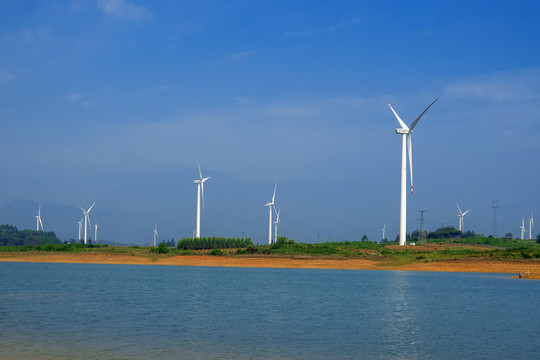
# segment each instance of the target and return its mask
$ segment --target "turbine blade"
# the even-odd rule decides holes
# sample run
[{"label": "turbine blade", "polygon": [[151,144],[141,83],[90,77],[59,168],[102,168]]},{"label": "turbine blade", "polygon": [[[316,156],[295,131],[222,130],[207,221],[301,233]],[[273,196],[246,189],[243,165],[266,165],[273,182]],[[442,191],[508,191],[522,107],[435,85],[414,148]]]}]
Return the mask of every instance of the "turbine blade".
[{"label": "turbine blade", "polygon": [[412,157],[412,134],[408,134],[408,149],[410,174],[411,188],[411,195],[413,192],[413,176]]},{"label": "turbine blade", "polygon": [[458,206],[458,210],[460,214],[461,216],[462,214],[462,212],[460,208],[458,203],[456,201],[457,208]]},{"label": "turbine blade", "polygon": [[95,201],[92,205],[87,211],[89,213],[95,204],[96,203]]},{"label": "turbine blade", "polygon": [[390,104],[388,104],[390,108],[394,114],[398,121],[402,127],[403,129],[408,130],[410,129],[407,126],[399,116],[394,110]]},{"label": "turbine blade", "polygon": [[421,113],[415,121],[411,124],[410,128],[411,132],[416,125],[420,119],[424,114],[438,99],[439,98],[437,98]]},{"label": "turbine blade", "polygon": [[275,197],[277,185],[277,184],[276,182],[273,195],[272,200],[272,204],[276,203],[275,202]]},{"label": "turbine blade", "polygon": [[470,209],[466,211],[463,213],[463,216],[467,214],[470,210]]},{"label": "turbine blade", "polygon": [[44,229],[41,218],[39,218],[39,222],[41,227],[41,230],[44,231]]},{"label": "turbine blade", "polygon": [[203,183],[212,177],[210,176],[201,180]]},{"label": "turbine blade", "polygon": [[203,180],[200,184],[201,188],[202,202],[203,207],[203,211],[205,210],[205,206],[204,193],[204,182]]},{"label": "turbine blade", "polygon": [[84,210],[81,206],[78,207],[84,212],[86,212],[85,208]]},{"label": "turbine blade", "polygon": [[203,179],[202,176],[201,170],[200,167],[199,159],[197,156],[197,160],[199,175],[201,180]]}]

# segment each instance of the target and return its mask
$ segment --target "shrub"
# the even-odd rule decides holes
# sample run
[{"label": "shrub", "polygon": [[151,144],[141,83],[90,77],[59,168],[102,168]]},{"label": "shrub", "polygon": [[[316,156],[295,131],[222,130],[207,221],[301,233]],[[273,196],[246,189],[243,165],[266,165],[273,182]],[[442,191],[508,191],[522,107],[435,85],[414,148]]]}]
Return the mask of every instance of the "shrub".
[{"label": "shrub", "polygon": [[223,255],[223,251],[221,249],[217,248],[213,248],[210,253],[210,255],[219,256]]}]

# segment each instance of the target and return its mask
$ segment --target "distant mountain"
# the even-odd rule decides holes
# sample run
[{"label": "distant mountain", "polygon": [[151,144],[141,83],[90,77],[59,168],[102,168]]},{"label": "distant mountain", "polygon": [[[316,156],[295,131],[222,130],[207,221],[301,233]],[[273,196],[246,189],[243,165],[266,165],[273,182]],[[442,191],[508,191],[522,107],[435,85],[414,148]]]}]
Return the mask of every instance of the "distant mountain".
[{"label": "distant mountain", "polygon": [[[95,200],[95,205],[90,214],[92,226],[89,232],[94,240],[94,223],[98,223],[98,242],[114,242],[128,244],[150,245],[153,239],[153,228],[157,223],[160,241],[190,237],[195,226],[196,186],[193,181],[198,175],[195,169],[176,168],[171,170],[139,174],[115,174],[91,178],[45,179],[39,182],[40,187],[47,190],[47,198],[52,199],[57,198],[61,201],[46,201],[42,202],[41,217],[46,231],[54,231],[61,240],[78,239],[78,222],[84,217],[78,206],[88,209]],[[362,220],[367,211],[367,204],[360,203],[362,184],[350,184],[345,180],[328,184],[314,183],[308,180],[297,180],[277,184],[276,206],[281,209],[281,223],[277,234],[294,239],[299,242],[316,242],[320,231],[320,241],[360,240],[363,234],[368,234],[372,240],[378,240],[380,224],[365,224]],[[250,237],[254,243],[263,244],[268,242],[268,207],[263,206],[272,198],[274,183],[255,183],[221,173],[203,171],[203,175],[212,177],[205,184],[205,208],[202,213],[201,236]],[[40,203],[36,200],[19,199],[10,201],[0,206],[0,224],[14,225],[21,229],[35,229],[35,218]],[[372,208],[373,212],[386,210]]]}]

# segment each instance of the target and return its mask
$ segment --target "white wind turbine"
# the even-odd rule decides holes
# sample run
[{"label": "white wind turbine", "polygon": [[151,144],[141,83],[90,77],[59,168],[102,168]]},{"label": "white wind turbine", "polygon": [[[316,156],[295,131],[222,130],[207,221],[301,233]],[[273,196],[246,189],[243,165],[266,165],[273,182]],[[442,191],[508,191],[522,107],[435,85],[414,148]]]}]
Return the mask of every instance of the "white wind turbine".
[{"label": "white wind turbine", "polygon": [[382,238],[384,241],[385,237],[386,224],[384,224],[382,230],[381,228],[382,232]]},{"label": "white wind turbine", "polygon": [[521,240],[525,239],[524,238],[524,233],[526,232],[525,227],[524,221],[524,217],[522,217],[522,223],[520,227],[521,233]]},{"label": "white wind turbine", "polygon": [[84,221],[84,244],[87,244],[87,226],[90,225],[89,213],[95,204],[95,201],[88,210],[86,210],[79,206],[79,208],[83,211]]},{"label": "white wind turbine", "polygon": [[[278,235],[278,225],[280,222],[280,208],[276,213],[276,219],[274,222],[274,243],[277,243]],[[274,212],[275,210],[275,205],[274,207]]]},{"label": "white wind turbine", "polygon": [[39,231],[41,226],[41,231],[44,231],[44,229],[41,218],[40,214],[41,210],[41,203],[40,201],[38,210],[38,214],[39,215],[35,216],[36,220],[36,231]]},{"label": "white wind turbine", "polygon": [[197,209],[196,228],[195,238],[200,238],[200,215],[201,193],[202,195],[203,209],[204,207],[204,182],[211,178],[212,177],[203,178],[202,175],[198,158],[197,159],[199,175],[199,179],[195,180],[194,179],[194,183],[198,185],[197,196]]},{"label": "white wind turbine", "polygon": [[531,211],[531,216],[532,217],[528,218],[529,222],[529,240],[532,240],[532,228],[534,225],[534,221],[533,214]]},{"label": "white wind turbine", "polygon": [[399,245],[405,245],[406,239],[406,217],[407,213],[406,208],[406,170],[407,146],[408,148],[408,152],[411,183],[411,195],[413,191],[412,155],[412,143],[411,136],[413,128],[415,127],[420,119],[424,114],[438,99],[435,99],[418,117],[411,125],[410,127],[407,126],[394,110],[390,104],[388,104],[401,126],[401,128],[395,130],[397,134],[402,134],[402,153],[401,176],[401,194],[400,217],[400,232]]},{"label": "white wind turbine", "polygon": [[153,236],[153,246],[156,247],[156,243],[158,235],[157,226],[157,225],[156,223],[153,231],[154,238]]},{"label": "white wind turbine", "polygon": [[269,245],[272,244],[272,212],[273,208],[275,205],[275,197],[277,184],[275,184],[274,192],[273,194],[272,201],[266,204],[265,205],[265,206],[269,206]]},{"label": "white wind turbine", "polygon": [[79,228],[78,226],[79,230],[79,234],[78,239],[80,243],[81,237],[82,225],[83,219],[81,218],[82,219],[78,222]]},{"label": "white wind turbine", "polygon": [[97,245],[98,242],[98,226],[97,222],[94,226],[94,240]]},{"label": "white wind turbine", "polygon": [[463,218],[470,210],[470,209],[464,212],[462,212],[460,208],[458,203],[456,203],[456,204],[458,208],[459,214],[457,215],[459,219],[459,231],[463,231],[464,229],[464,225]]}]

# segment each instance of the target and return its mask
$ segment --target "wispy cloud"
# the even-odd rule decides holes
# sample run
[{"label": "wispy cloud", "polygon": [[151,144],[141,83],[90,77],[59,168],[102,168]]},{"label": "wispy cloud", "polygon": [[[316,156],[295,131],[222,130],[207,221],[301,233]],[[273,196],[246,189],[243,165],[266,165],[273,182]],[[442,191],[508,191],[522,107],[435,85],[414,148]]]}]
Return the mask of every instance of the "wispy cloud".
[{"label": "wispy cloud", "polygon": [[124,18],[135,21],[140,20],[144,20],[150,18],[152,15],[151,11],[143,6],[130,3],[124,0],[98,0],[98,8],[102,10],[105,14]]},{"label": "wispy cloud", "polygon": [[499,72],[481,75],[471,78],[459,80],[454,83],[448,85],[445,89],[446,96],[457,99],[464,98],[476,99],[500,102],[511,102],[528,100],[540,98],[540,68],[532,68],[513,71]]},{"label": "wispy cloud", "polygon": [[95,108],[99,107],[99,103],[86,97],[83,93],[72,93],[63,97],[63,101],[70,103],[74,103],[82,105],[85,107],[90,108]]},{"label": "wispy cloud", "polygon": [[3,85],[9,82],[14,79],[15,79],[15,76],[13,74],[6,72],[4,72],[0,71],[0,85]]},{"label": "wispy cloud", "polygon": [[228,59],[234,61],[243,61],[250,57],[251,57],[257,53],[257,51],[253,50],[249,50],[247,51],[240,52],[229,56]]},{"label": "wispy cloud", "polygon": [[312,31],[310,30],[300,30],[302,31],[291,32],[287,32],[283,33],[283,37],[288,38],[301,38],[310,36],[312,33]]},{"label": "wispy cloud", "polygon": [[3,36],[3,40],[10,42],[21,43],[29,43],[46,42],[50,41],[53,37],[53,32],[52,28],[48,27],[38,27],[36,28],[26,28],[15,31],[8,33]]},{"label": "wispy cloud", "polygon": [[198,32],[202,30],[206,27],[206,24],[199,22],[193,22],[191,23],[183,23],[176,25],[172,33],[169,37],[169,41],[176,41],[184,37]]}]

